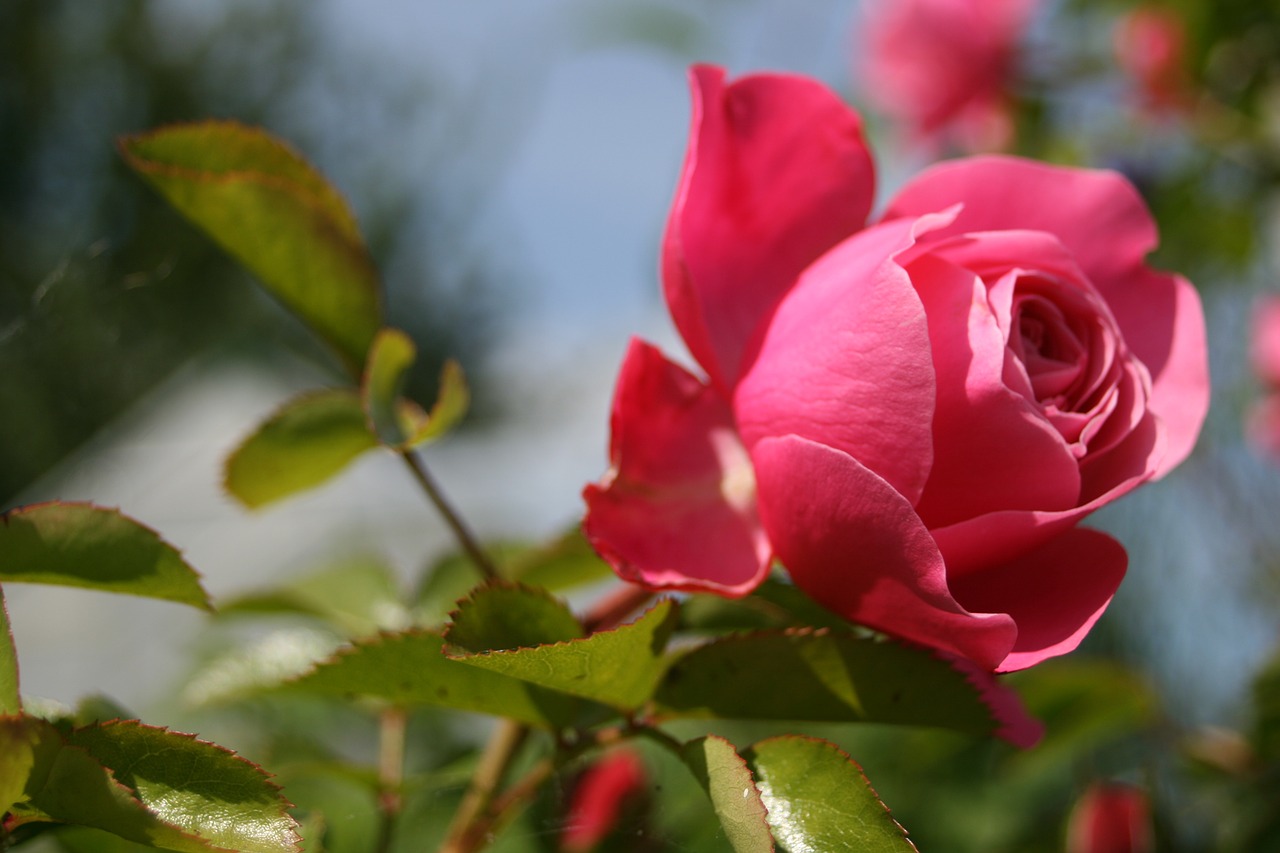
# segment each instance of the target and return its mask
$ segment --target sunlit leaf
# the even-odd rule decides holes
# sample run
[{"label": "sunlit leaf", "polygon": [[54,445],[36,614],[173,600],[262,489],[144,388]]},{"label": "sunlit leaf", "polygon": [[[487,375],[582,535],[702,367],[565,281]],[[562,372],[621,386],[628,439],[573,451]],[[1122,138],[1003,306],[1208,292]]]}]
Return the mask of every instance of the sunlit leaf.
[{"label": "sunlit leaf", "polygon": [[225,464],[224,485],[228,492],[247,506],[255,508],[322,484],[339,473],[360,454],[379,446],[376,438],[369,432],[359,397],[354,391],[336,389],[310,393],[295,399],[273,414],[230,455]]},{"label": "sunlit leaf", "polygon": [[685,744],[682,754],[686,764],[707,793],[725,834],[736,853],[771,853],[775,849],[766,816],[766,810],[749,768],[730,742],[714,734]]},{"label": "sunlit leaf", "polygon": [[206,609],[212,609],[196,572],[184,561],[180,553],[150,529],[116,510],[83,503],[50,502],[13,509],[0,517],[0,581],[18,581],[81,587],[162,599]]},{"label": "sunlit leaf", "polygon": [[556,539],[544,545],[513,553],[508,559],[500,560],[499,569],[506,579],[551,590],[562,589],[599,580],[613,576],[612,569],[591,547],[579,527],[575,527]]},{"label": "sunlit leaf", "polygon": [[9,811],[11,806],[21,801],[34,765],[34,747],[38,736],[26,718],[15,714],[0,716],[0,816]]},{"label": "sunlit leaf", "polygon": [[25,801],[11,812],[14,825],[47,821],[97,828],[145,845],[193,853],[228,850],[250,853],[297,853],[296,823],[288,814],[289,804],[260,768],[227,750],[191,736],[143,725],[135,721],[118,721],[75,729],[65,736],[45,721],[28,718],[29,729],[35,736],[35,761],[27,783]]},{"label": "sunlit leaf", "polygon": [[409,631],[361,641],[316,666],[314,670],[284,685],[285,690],[349,699],[356,697],[377,698],[403,707],[436,706],[503,716],[535,725],[560,726],[572,721],[575,712],[573,700],[526,683],[446,658],[442,652],[444,641],[440,634],[427,631]]},{"label": "sunlit leaf", "polygon": [[869,784],[860,767],[834,745],[817,739],[785,735],[756,743],[743,755],[751,769],[767,812],[767,820],[780,853],[811,853],[815,851],[857,850],[861,853],[914,853],[916,849]]},{"label": "sunlit leaf", "polygon": [[236,648],[209,661],[193,673],[182,692],[182,700],[193,707],[235,701],[274,688],[311,670],[318,662],[331,656],[341,645],[341,638],[330,633],[309,628],[294,628],[274,631],[244,647]]},{"label": "sunlit leaf", "polygon": [[19,687],[18,663],[2,587],[0,589],[0,716],[20,714],[22,709]]},{"label": "sunlit leaf", "polygon": [[253,272],[269,292],[300,317],[338,352],[354,377],[363,369],[366,353],[382,321],[378,276],[353,216],[339,193],[292,149],[263,131],[220,120],[167,127],[119,140],[126,163],[151,183],[171,204]]},{"label": "sunlit leaf", "polygon": [[441,371],[437,401],[429,413],[413,402],[401,396],[409,371],[416,358],[416,348],[409,336],[398,329],[386,328],[379,331],[371,347],[361,387],[362,401],[371,429],[385,445],[397,448],[410,447],[442,436],[462,419],[469,404],[469,392],[460,366],[453,360],[446,361]]},{"label": "sunlit leaf", "polygon": [[697,648],[672,663],[655,697],[661,711],[672,715],[740,719],[845,722],[859,721],[933,726],[975,734],[993,734],[1027,747],[1040,736],[1040,726],[1025,713],[1016,694],[973,665],[920,648],[822,631],[792,631],[783,633],[757,633],[727,637]]},{"label": "sunlit leaf", "polygon": [[219,604],[219,614],[223,617],[246,613],[301,614],[323,619],[348,636],[355,637],[371,635],[380,631],[399,630],[410,626],[411,615],[402,601],[404,595],[394,570],[383,560],[371,557],[349,559],[314,572],[291,578],[287,582],[270,589],[249,593]]},{"label": "sunlit leaf", "polygon": [[448,633],[447,654],[470,665],[625,710],[638,708],[651,697],[665,666],[663,653],[675,625],[677,609],[671,600],[663,600],[634,622],[611,630],[598,632],[583,639],[572,639],[533,646],[488,649],[456,643],[453,628]]}]

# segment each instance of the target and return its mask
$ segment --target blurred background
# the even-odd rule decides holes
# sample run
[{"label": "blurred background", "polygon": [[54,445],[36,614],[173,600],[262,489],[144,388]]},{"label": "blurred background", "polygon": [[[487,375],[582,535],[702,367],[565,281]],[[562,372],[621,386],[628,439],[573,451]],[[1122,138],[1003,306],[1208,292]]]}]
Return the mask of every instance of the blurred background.
[{"label": "blurred background", "polygon": [[[928,160],[975,150],[1008,150],[1058,162],[1120,169],[1140,187],[1161,225],[1157,262],[1197,283],[1209,314],[1214,403],[1197,452],[1180,470],[1098,514],[1090,523],[1113,532],[1131,552],[1130,577],[1080,654],[1132,663],[1172,724],[1189,727],[1244,725],[1251,681],[1280,638],[1280,465],[1245,438],[1248,411],[1267,390],[1249,367],[1250,322],[1257,299],[1277,290],[1280,166],[1280,8],[1253,0],[997,2],[1010,32],[983,23],[999,55],[976,107],[954,100],[917,115],[875,62],[876,3],[763,0],[490,0],[480,3],[241,0],[8,0],[0,6],[0,503],[5,508],[55,498],[119,506],[181,548],[217,600],[342,557],[377,553],[408,579],[450,546],[446,533],[394,459],[369,456],[324,489],[251,514],[222,494],[219,462],[262,418],[300,391],[341,380],[335,363],[233,263],[122,166],[114,138],[171,122],[219,116],[265,127],[290,142],[341,189],[357,214],[386,281],[389,323],[409,331],[422,353],[411,392],[428,401],[443,357],[461,360],[478,400],[463,432],[427,452],[427,460],[464,515],[487,537],[548,537],[578,520],[581,486],[604,471],[612,378],[629,335],[639,334],[681,353],[658,294],[657,249],[689,125],[685,68],[696,60],[726,65],[733,75],[769,68],[818,76],[864,112],[884,195]],[[165,605],[66,589],[6,586],[25,692],[68,703],[97,692],[142,709],[169,701],[185,657],[196,652],[205,617]]]}]

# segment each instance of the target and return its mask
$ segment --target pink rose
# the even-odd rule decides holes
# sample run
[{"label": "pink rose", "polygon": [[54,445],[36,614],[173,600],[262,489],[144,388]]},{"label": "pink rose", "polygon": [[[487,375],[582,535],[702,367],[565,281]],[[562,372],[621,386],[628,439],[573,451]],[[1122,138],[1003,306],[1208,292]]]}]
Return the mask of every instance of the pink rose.
[{"label": "pink rose", "polygon": [[1280,460],[1280,295],[1272,295],[1259,301],[1254,309],[1251,345],[1251,358],[1255,373],[1264,386],[1264,396],[1254,407],[1248,423],[1249,437],[1257,447]]},{"label": "pink rose", "polygon": [[722,70],[703,66],[692,71],[694,106],[690,145],[663,243],[663,287],[673,320],[706,378],[675,365],[649,343],[633,341],[622,365],[613,403],[610,471],[587,491],[586,535],[623,578],[651,587],[746,595],[766,576],[775,557],[814,599],[853,622],[955,653],[990,669],[1018,669],[1074,648],[1108,603],[1125,572],[1126,554],[1111,537],[1076,525],[1088,513],[1171,469],[1191,451],[1208,404],[1203,316],[1195,291],[1183,278],[1149,270],[1143,258],[1156,244],[1155,226],[1133,187],[1115,173],[1062,168],[1002,156],[958,160],[924,172],[900,191],[877,222],[864,228],[873,195],[873,171],[857,115],[817,82],[786,75],[755,75],[726,86]]},{"label": "pink rose", "polygon": [[1189,101],[1191,89],[1186,70],[1186,27],[1180,15],[1173,9],[1154,6],[1141,6],[1125,14],[1118,23],[1114,35],[1114,47],[1117,61],[1136,86],[1143,109],[1153,114],[1173,112],[1185,107]]},{"label": "pink rose", "polygon": [[1009,113],[1008,90],[1020,40],[1030,20],[1035,0],[886,0],[870,4],[854,51],[859,60],[864,92],[878,108],[906,126],[918,139],[937,142],[950,141],[967,150],[1001,150],[1009,145],[1013,131]]},{"label": "pink rose", "polygon": [[560,834],[560,850],[564,853],[587,853],[596,849],[616,830],[626,807],[641,798],[648,780],[646,769],[639,755],[630,749],[619,748],[602,757],[584,771],[575,785],[569,800],[564,824]]}]

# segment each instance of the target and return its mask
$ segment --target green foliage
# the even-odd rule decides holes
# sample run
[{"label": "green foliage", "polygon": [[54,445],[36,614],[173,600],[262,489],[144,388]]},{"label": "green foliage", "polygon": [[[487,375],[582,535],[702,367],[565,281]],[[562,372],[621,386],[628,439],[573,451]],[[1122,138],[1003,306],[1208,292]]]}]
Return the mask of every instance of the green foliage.
[{"label": "green foliage", "polygon": [[117,721],[78,728],[64,734],[47,721],[24,717],[20,725],[28,739],[31,759],[19,801],[10,806],[10,827],[48,821],[100,829],[149,846],[194,853],[230,849],[247,853],[293,853],[299,849],[295,822],[287,813],[289,805],[261,769],[226,750],[193,737],[143,725],[135,721]]},{"label": "green foliage", "polygon": [[173,126],[119,140],[123,159],[179,210],[254,273],[265,287],[333,347],[354,377],[363,369],[366,353],[383,321],[378,276],[352,213],[333,187],[288,146],[262,131],[230,122],[204,122]]},{"label": "green foliage", "polygon": [[445,635],[449,643],[464,652],[478,653],[485,651],[517,649],[578,639],[583,636],[583,627],[570,611],[566,603],[539,589],[502,582],[495,582],[480,587],[458,604]]},{"label": "green foliage", "polygon": [[[446,652],[455,660],[565,693],[593,700],[623,710],[634,710],[650,700],[666,665],[664,652],[676,621],[674,602],[667,600],[659,603],[633,623],[611,630],[597,632],[583,639],[567,638],[561,641],[520,648],[503,645],[490,646],[484,635],[468,632],[469,643],[461,644],[455,638],[456,623],[445,636],[450,644]],[[519,619],[520,609],[512,607],[499,611],[509,618]],[[503,632],[493,631],[491,637],[500,638]]]},{"label": "green foliage", "polygon": [[723,738],[712,735],[685,743],[682,754],[686,764],[707,793],[717,817],[736,853],[771,853],[775,849],[766,814],[766,809],[747,763],[737,752],[731,743]]},{"label": "green foliage", "polygon": [[514,679],[446,658],[441,651],[445,641],[439,633],[416,630],[361,641],[315,667],[313,671],[283,685],[282,690],[347,699],[362,697],[377,699],[403,707],[444,707],[508,717],[532,725],[557,727],[569,724],[575,717],[574,703],[564,697]]},{"label": "green foliage", "polygon": [[437,401],[430,412],[425,412],[416,404],[402,397],[409,370],[416,358],[416,348],[408,335],[397,329],[386,328],[380,331],[373,342],[362,382],[362,401],[371,430],[384,445],[399,449],[410,447],[438,438],[446,433],[464,417],[469,403],[469,393],[460,366],[453,360],[446,361],[441,371]]},{"label": "green foliage", "polygon": [[735,719],[847,722],[854,721],[936,726],[974,734],[1000,734],[1024,745],[1036,735],[1035,725],[1024,717],[1016,701],[988,676],[932,652],[892,642],[866,639],[844,634],[798,630],[782,633],[764,632],[723,637],[692,650],[672,663],[655,697],[662,714]]},{"label": "green foliage", "polygon": [[6,605],[2,589],[0,589],[0,715],[21,714],[22,708],[19,690],[18,671],[18,662]]},{"label": "green foliage", "polygon": [[212,609],[196,572],[183,559],[179,552],[147,527],[115,510],[82,503],[53,502],[14,509],[0,516],[0,581],[39,583],[80,587],[162,599],[206,609]]},{"label": "green foliage", "polygon": [[744,753],[767,812],[767,819],[780,853],[802,853],[820,850],[857,850],[869,853],[903,853],[917,850],[873,790],[858,765],[832,744],[817,739],[787,736],[758,742]]},{"label": "green foliage", "polygon": [[359,455],[378,446],[377,440],[368,430],[359,397],[354,391],[336,389],[310,393],[291,401],[271,416],[227,458],[224,473],[224,485],[228,492],[248,507],[255,508],[322,484],[338,474]]}]

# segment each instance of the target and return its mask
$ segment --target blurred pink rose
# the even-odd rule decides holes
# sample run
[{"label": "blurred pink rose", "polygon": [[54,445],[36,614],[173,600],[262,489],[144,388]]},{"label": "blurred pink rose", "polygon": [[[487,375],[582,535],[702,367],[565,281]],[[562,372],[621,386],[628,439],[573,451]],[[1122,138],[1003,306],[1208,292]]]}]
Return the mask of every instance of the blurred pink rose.
[{"label": "blurred pink rose", "polygon": [[594,850],[616,829],[625,806],[642,792],[647,782],[647,776],[643,762],[636,753],[628,749],[616,749],[599,759],[582,773],[573,789],[567,809],[565,824],[560,835],[560,849],[566,853],[587,853]]},{"label": "blurred pink rose", "polygon": [[1035,0],[872,0],[855,49],[865,94],[878,108],[907,127],[912,135],[924,141],[949,142],[969,151],[990,151],[1008,148],[1013,132],[1008,93],[1020,40],[1030,20]]},{"label": "blurred pink rose", "polygon": [[663,245],[663,285],[673,320],[705,378],[677,366],[647,342],[633,341],[622,365],[613,403],[610,472],[585,491],[587,536],[623,578],[648,586],[744,595],[761,582],[776,557],[810,596],[853,622],[955,653],[990,669],[1018,669],[1074,648],[1106,606],[1125,572],[1126,554],[1110,536],[1075,526],[1086,514],[1175,467],[1192,449],[1208,405],[1204,320],[1196,292],[1183,278],[1150,270],[1144,262],[1158,235],[1136,191],[1118,174],[1056,167],[1002,156],[958,160],[927,170],[899,192],[877,224],[863,227],[873,196],[873,173],[858,117],[820,84],[800,77],[756,74],[726,86],[721,69],[694,68],[692,136]]},{"label": "blurred pink rose", "polygon": [[1261,299],[1254,308],[1251,344],[1251,358],[1255,373],[1264,386],[1264,394],[1261,400],[1255,404],[1248,423],[1249,438],[1262,450],[1280,459],[1280,294]]},{"label": "blurred pink rose", "polygon": [[1090,787],[1078,800],[1068,822],[1066,853],[1151,853],[1155,849],[1151,826],[1149,798],[1145,792],[1133,786],[1117,783],[1098,783]]},{"label": "blurred pink rose", "polygon": [[1186,70],[1186,28],[1181,16],[1169,7],[1141,6],[1125,14],[1118,23],[1114,35],[1114,49],[1119,64],[1136,86],[1142,108],[1154,114],[1169,113],[1187,106],[1190,94],[1190,84]]}]

